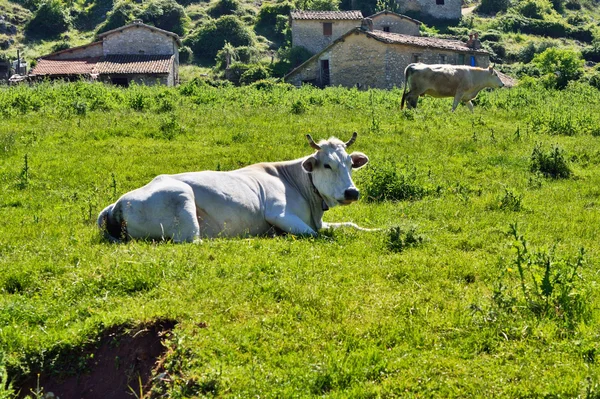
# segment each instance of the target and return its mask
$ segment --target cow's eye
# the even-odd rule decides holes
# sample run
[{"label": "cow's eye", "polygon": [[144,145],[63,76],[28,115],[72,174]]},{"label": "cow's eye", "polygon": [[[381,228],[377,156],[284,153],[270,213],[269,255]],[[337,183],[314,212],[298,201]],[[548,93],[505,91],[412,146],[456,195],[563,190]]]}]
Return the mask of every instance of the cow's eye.
[{"label": "cow's eye", "polygon": [[329,164],[325,164],[323,165],[325,169],[331,169],[331,166]]}]

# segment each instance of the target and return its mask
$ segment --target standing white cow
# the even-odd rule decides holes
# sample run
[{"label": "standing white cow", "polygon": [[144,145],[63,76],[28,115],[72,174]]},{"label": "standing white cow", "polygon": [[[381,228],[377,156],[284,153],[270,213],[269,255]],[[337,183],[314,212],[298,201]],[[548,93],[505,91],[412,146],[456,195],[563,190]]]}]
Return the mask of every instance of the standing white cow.
[{"label": "standing white cow", "polygon": [[316,236],[319,229],[330,226],[336,227],[342,225],[357,226],[351,223],[327,224],[322,221],[324,211],[336,205],[347,205],[359,199],[359,192],[351,179],[351,171],[367,164],[369,158],[361,152],[346,153],[346,149],[356,140],[358,134],[354,133],[351,139],[345,143],[335,138],[315,143],[310,135],[306,136],[311,146],[317,151],[309,156],[292,161],[254,164],[234,171],[207,171],[158,176],[145,186],[125,194],[114,203],[105,208],[99,215],[97,224],[112,242],[130,238],[171,239],[176,242],[189,242],[202,238],[264,235],[278,231],[301,235]]},{"label": "standing white cow", "polygon": [[[483,89],[488,87],[495,88],[503,87],[504,84],[492,66],[488,68],[482,68],[459,65],[437,64],[430,65],[421,63],[412,63],[407,66],[404,73],[405,77],[405,85],[400,107],[404,109],[405,99],[410,107],[416,108],[418,97],[426,94],[436,97],[454,97],[453,112],[460,102],[464,102],[473,113],[473,105],[471,101]],[[410,88],[408,94],[406,88]]]}]

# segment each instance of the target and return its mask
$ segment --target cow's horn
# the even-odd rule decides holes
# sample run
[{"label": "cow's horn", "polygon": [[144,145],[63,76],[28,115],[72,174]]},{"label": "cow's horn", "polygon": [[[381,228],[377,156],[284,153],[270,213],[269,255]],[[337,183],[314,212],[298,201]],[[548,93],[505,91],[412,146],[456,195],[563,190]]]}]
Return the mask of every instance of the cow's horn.
[{"label": "cow's horn", "polygon": [[350,147],[355,141],[357,137],[357,132],[353,132],[353,134],[350,140],[345,143],[346,148]]},{"label": "cow's horn", "polygon": [[313,149],[319,150],[322,148],[317,144],[316,144],[310,134],[306,134],[306,137],[310,145]]}]

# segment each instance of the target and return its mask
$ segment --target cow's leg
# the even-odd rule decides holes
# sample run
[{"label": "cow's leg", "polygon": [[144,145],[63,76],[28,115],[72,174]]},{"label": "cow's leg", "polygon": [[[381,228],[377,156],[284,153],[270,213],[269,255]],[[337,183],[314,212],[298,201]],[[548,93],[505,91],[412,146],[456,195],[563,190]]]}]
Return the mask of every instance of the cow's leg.
[{"label": "cow's leg", "polygon": [[280,214],[273,217],[266,217],[267,222],[287,233],[298,235],[313,236],[317,236],[317,232],[315,231],[301,219],[297,216],[293,214]]},{"label": "cow's leg", "polygon": [[474,111],[472,102],[469,100],[470,101],[466,102],[466,104],[470,111],[473,113]]},{"label": "cow's leg", "polygon": [[457,93],[454,98],[454,100],[452,108],[452,111],[453,113],[459,104],[462,97],[462,93]]}]

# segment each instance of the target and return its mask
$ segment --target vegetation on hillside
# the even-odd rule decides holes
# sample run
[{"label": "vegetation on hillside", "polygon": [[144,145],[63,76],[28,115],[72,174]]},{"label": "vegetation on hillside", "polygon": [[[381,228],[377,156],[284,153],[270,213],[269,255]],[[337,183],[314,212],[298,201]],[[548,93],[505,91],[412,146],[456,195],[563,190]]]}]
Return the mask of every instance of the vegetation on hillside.
[{"label": "vegetation on hillside", "polygon": [[[449,113],[451,99],[422,98],[418,110],[397,110],[402,91],[300,88],[264,80],[241,88],[226,84],[216,87],[198,80],[173,88],[135,86],[125,89],[83,82],[0,88],[0,346],[0,398],[12,397],[27,377],[56,380],[95,367],[89,349],[118,329],[142,326],[153,320],[176,320],[178,325],[162,339],[166,348],[153,381],[152,397],[459,397],[597,397],[600,385],[597,332],[600,327],[599,257],[600,115],[589,111],[600,107],[600,90],[582,82],[571,82],[561,91],[533,79],[514,89],[479,93],[473,115],[463,106]],[[208,169],[229,170],[257,162],[299,158],[312,152],[303,136],[348,138],[353,130],[359,133],[353,148],[369,155],[370,163],[353,175],[363,197],[358,203],[326,212],[325,221],[352,221],[362,226],[383,228],[380,232],[326,231],[317,239],[296,237],[206,240],[198,245],[134,241],[117,246],[104,241],[95,223],[98,212],[125,192],[141,186],[159,174]]]}]

